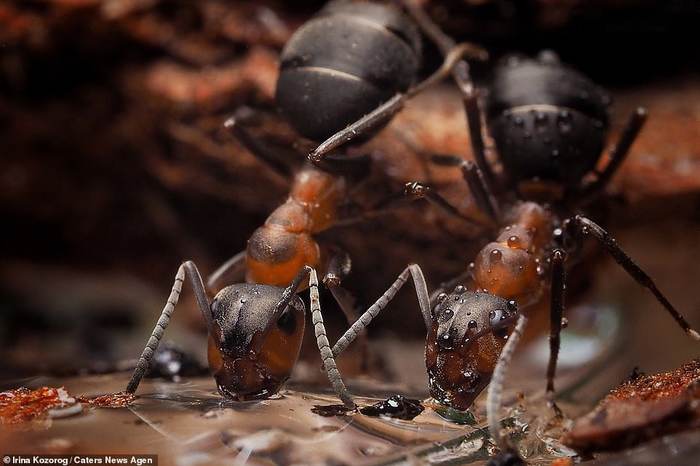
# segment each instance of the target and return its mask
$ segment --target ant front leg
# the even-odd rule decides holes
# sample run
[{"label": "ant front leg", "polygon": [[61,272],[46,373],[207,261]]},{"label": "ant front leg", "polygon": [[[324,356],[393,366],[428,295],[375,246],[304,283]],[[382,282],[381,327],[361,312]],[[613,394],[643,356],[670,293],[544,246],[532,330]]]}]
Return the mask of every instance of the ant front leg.
[{"label": "ant front leg", "polygon": [[163,334],[169,323],[173,312],[178,302],[185,276],[189,277],[196,299],[198,305],[207,324],[207,328],[211,328],[212,319],[210,306],[202,280],[201,276],[194,262],[190,261],[186,261],[179,266],[176,277],[166,304],[138,361],[134,370],[132,377],[127,386],[126,392],[134,394],[141,380],[150,368],[153,358]]},{"label": "ant front leg", "polygon": [[565,257],[565,253],[561,249],[557,249],[552,252],[550,259],[551,264],[551,286],[550,309],[550,334],[549,338],[550,350],[550,357],[547,369],[547,378],[546,395],[548,404],[554,411],[557,417],[562,418],[563,414],[561,410],[555,402],[555,394],[554,381],[560,347],[560,336],[562,328],[562,321],[564,308],[565,304],[564,301],[566,282],[566,273],[564,265]]},{"label": "ant front leg", "polygon": [[653,280],[622,250],[613,237],[603,228],[591,220],[581,215],[577,215],[571,220],[578,231],[584,235],[590,235],[598,241],[621,267],[640,285],[650,290],[655,297],[663,306],[680,327],[694,340],[700,341],[700,333],[693,329],[682,314],[678,311],[675,308],[666,297],[658,288]]},{"label": "ant front leg", "polygon": [[403,93],[397,94],[360,119],[333,135],[321,144],[308,155],[309,160],[315,164],[321,163],[328,153],[360,136],[371,132],[380,127],[403,108],[407,100],[417,95],[427,88],[442,80],[451,72],[453,67],[466,55],[476,59],[485,60],[488,56],[487,52],[479,47],[468,43],[461,43],[454,46],[447,54],[440,68],[423,81]]},{"label": "ant front leg", "polygon": [[407,281],[410,276],[413,280],[414,285],[421,312],[423,316],[426,328],[430,328],[431,320],[429,296],[424,276],[420,267],[416,264],[410,264],[401,273],[385,293],[361,315],[359,319],[341,336],[333,347],[332,355],[337,356],[349,346],[366,328],[371,322],[388,304],[395,296],[401,288]]}]

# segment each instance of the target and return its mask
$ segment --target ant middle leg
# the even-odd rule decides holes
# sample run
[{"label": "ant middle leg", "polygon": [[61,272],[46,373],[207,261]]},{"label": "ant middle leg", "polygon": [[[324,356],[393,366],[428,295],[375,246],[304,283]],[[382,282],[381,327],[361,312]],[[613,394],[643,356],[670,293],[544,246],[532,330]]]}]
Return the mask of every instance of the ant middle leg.
[{"label": "ant middle leg", "polygon": [[475,45],[468,43],[461,43],[455,45],[447,54],[440,68],[423,81],[403,93],[398,93],[369,113],[327,139],[309,154],[308,159],[315,164],[321,163],[327,154],[340,146],[353,140],[359,136],[366,134],[380,127],[403,108],[407,100],[417,95],[427,88],[442,80],[451,72],[453,67],[465,56],[469,56],[475,59],[484,60],[489,56],[486,51]]},{"label": "ant middle leg", "polygon": [[126,392],[134,394],[141,380],[150,368],[156,351],[165,330],[170,322],[172,314],[178,302],[185,276],[189,277],[197,303],[207,324],[207,328],[211,328],[212,317],[209,303],[201,276],[194,262],[186,261],[179,266],[170,294],[158,320],[146,345],[140,356],[130,380],[126,388]]},{"label": "ant middle leg", "polygon": [[602,171],[598,173],[597,178],[581,189],[580,195],[584,200],[588,200],[602,191],[612,178],[626,158],[632,145],[636,140],[647,118],[648,114],[647,110],[643,107],[639,107],[630,115],[619,139],[611,151],[608,163]]},{"label": "ant middle leg", "polygon": [[694,340],[700,341],[700,333],[691,327],[683,315],[676,309],[659,289],[649,275],[645,273],[641,267],[635,263],[633,259],[622,250],[615,240],[607,231],[590,219],[580,215],[576,215],[571,221],[576,229],[583,235],[590,235],[596,239],[622,268],[640,285],[650,290],[655,297],[662,305],[681,328]]},{"label": "ant middle leg", "polygon": [[[486,157],[486,152],[482,132],[482,126],[481,112],[478,101],[478,94],[471,78],[469,64],[461,58],[451,69],[452,76],[463,98],[469,135],[475,162],[483,174],[483,178],[491,192],[496,185],[496,177]],[[412,0],[402,0],[403,5],[425,35],[436,45],[443,55],[447,56],[456,44],[454,40],[443,32],[425,12],[425,11]]]}]

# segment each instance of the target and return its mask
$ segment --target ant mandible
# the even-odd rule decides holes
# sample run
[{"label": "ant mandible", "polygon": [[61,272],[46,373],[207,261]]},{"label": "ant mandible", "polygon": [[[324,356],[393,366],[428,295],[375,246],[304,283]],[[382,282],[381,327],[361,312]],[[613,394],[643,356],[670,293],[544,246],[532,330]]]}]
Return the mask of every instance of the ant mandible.
[{"label": "ant mandible", "polygon": [[[225,287],[209,302],[203,280],[193,261],[185,261],[178,270],[170,296],[139,360],[126,390],[133,394],[149,367],[179,297],[184,278],[188,276],[208,330],[208,360],[220,393],[227,398],[242,400],[266,398],[277,392],[289,377],[299,355],[304,327],[305,306],[296,293],[307,278],[310,290],[312,321],[325,370],[339,398],[349,407],[355,406],[342,381],[329,346],[321,312],[316,269],[326,262],[328,271],[324,279],[346,314],[352,313],[339,288],[340,280],[349,272],[350,262],[346,254],[339,253],[322,262],[320,247],[312,236],[337,223],[340,204],[349,196],[344,175],[355,173],[362,164],[338,154],[319,168],[308,164],[296,173],[288,200],[274,211],[249,240],[247,249],[228,260],[210,276],[207,283],[211,289],[225,275],[245,275],[246,282]],[[403,101],[443,78],[463,55],[485,56],[485,52],[469,44],[459,44],[449,51],[442,67],[424,81],[414,85],[420,66],[420,35],[414,24],[394,6],[365,3],[331,2],[294,34],[282,52],[276,100],[282,113],[301,135],[313,139],[322,139],[386,101]],[[275,151],[254,137],[245,127],[255,116],[241,109],[225,125],[245,147],[280,173],[291,176],[292,171],[282,151]],[[446,201],[420,184],[412,184],[413,194],[445,207]],[[403,196],[393,196],[386,202],[380,203],[377,212],[403,202]]]},{"label": "ant mandible", "polygon": [[[489,381],[517,314],[516,304],[528,316],[542,307],[550,306],[550,359],[547,370],[546,398],[558,416],[562,415],[555,402],[554,382],[564,307],[565,261],[579,251],[585,237],[593,237],[632,278],[651,292],[683,330],[694,340],[700,340],[700,335],[673,306],[652,280],[620,247],[607,231],[586,216],[577,213],[580,207],[602,192],[627,155],[647,116],[646,110],[639,108],[632,113],[604,168],[600,171],[594,170],[603,150],[609,123],[609,96],[585,76],[565,65],[552,52],[544,52],[536,59],[511,57],[495,68],[487,97],[485,123],[495,143],[503,173],[499,176],[488,163],[482,137],[480,106],[464,64],[453,67],[453,76],[463,96],[475,164],[450,155],[434,157],[436,162],[460,167],[477,205],[489,217],[498,233],[496,239],[483,247],[465,275],[470,279],[467,286],[458,285],[448,293],[438,293],[432,312],[424,312],[429,303],[422,302],[423,316],[429,330],[426,345],[426,361],[431,395],[441,403],[462,410],[467,409]],[[444,51],[454,43],[424,13],[407,2],[408,8],[423,31]],[[332,351],[336,357],[388,303],[383,295],[381,304],[370,308],[340,339]],[[327,141],[345,141],[357,122]],[[328,144],[324,142],[309,157],[318,161],[323,158]]]}]

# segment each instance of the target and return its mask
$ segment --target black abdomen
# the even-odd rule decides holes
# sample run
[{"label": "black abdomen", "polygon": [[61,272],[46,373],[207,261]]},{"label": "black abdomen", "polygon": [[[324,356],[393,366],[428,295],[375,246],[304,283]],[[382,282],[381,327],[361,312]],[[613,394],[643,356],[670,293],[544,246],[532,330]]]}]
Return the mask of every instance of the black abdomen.
[{"label": "black abdomen", "polygon": [[276,96],[278,106],[290,123],[304,136],[314,140],[323,140],[355,121],[398,92],[405,91],[413,82],[420,66],[420,37],[414,25],[398,10],[392,6],[367,3],[332,2],[297,31],[285,46],[281,56],[281,67]]},{"label": "black abdomen", "polygon": [[495,69],[486,108],[487,125],[496,145],[501,160],[512,179],[519,180],[536,178],[558,181],[570,186],[578,184],[583,176],[595,167],[604,146],[609,123],[608,107],[611,99],[603,90],[577,71],[562,64],[549,53],[535,60],[511,58]]}]

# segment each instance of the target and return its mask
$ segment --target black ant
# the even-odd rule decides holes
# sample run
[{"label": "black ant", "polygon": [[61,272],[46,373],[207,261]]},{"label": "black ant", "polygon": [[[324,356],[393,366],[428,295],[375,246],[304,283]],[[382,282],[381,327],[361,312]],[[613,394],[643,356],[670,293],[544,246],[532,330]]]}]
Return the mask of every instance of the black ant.
[{"label": "black ant", "polygon": [[[694,340],[700,340],[700,335],[671,304],[650,278],[619,246],[609,233],[592,220],[576,212],[584,204],[601,193],[623,161],[646,119],[647,113],[642,107],[632,113],[605,167],[599,172],[595,168],[603,149],[609,124],[609,96],[585,76],[565,65],[552,52],[544,52],[536,59],[510,57],[495,68],[486,103],[485,122],[495,144],[504,173],[498,175],[488,163],[481,133],[481,110],[465,64],[453,67],[453,76],[464,98],[475,164],[450,155],[435,157],[434,161],[460,167],[477,204],[499,231],[495,240],[484,246],[464,276],[470,279],[467,285],[458,285],[448,293],[438,293],[434,307],[418,293],[427,329],[426,360],[431,395],[441,403],[460,410],[467,409],[490,380],[518,312],[531,316],[541,307],[550,306],[550,359],[547,371],[547,400],[559,417],[561,412],[554,402],[554,381],[564,306],[565,260],[580,250],[584,238],[593,237],[632,278],[650,290],[683,330]],[[339,339],[332,351],[336,357],[386,305],[396,292],[398,282]],[[454,43],[419,9],[407,2],[408,8],[423,31],[445,52]],[[376,115],[369,115],[330,138],[309,155],[312,160],[322,160],[327,148],[350,137],[354,128],[374,119]]]},{"label": "black ant", "polygon": [[[339,253],[324,261],[314,235],[338,223],[340,206],[349,195],[346,176],[356,172],[360,161],[338,154],[319,167],[308,165],[296,172],[288,200],[274,211],[249,240],[247,249],[225,262],[207,281],[210,288],[226,274],[244,275],[248,283],[226,286],[209,302],[204,284],[195,264],[189,260],[180,266],[167,304],[138,362],[127,391],[133,394],[151,364],[153,356],[177,302],[185,275],[189,278],[209,333],[208,360],[221,394],[235,400],[266,398],[277,392],[289,377],[299,355],[303,335],[305,306],[295,293],[307,278],[310,290],[312,319],[318,345],[328,377],[341,400],[349,407],[355,406],[345,388],[329,347],[318,298],[317,268],[326,265],[328,272],[324,279],[346,314],[351,314],[339,286],[340,280],[349,272],[350,262],[346,254]],[[276,99],[281,112],[301,135],[313,139],[323,139],[386,101],[403,101],[446,76],[461,57],[469,54],[484,58],[485,52],[469,44],[459,44],[449,51],[442,67],[422,82],[415,84],[421,62],[420,35],[414,24],[398,9],[388,4],[331,2],[294,34],[283,50]],[[242,109],[224,124],[248,150],[285,176],[293,174],[283,151],[275,151],[252,136],[245,127],[254,116]],[[416,198],[422,197],[443,206],[449,205],[446,201],[420,184],[412,183],[410,190]],[[377,211],[388,209],[405,199],[402,194],[379,204]],[[367,138],[372,131],[363,131]]]}]

